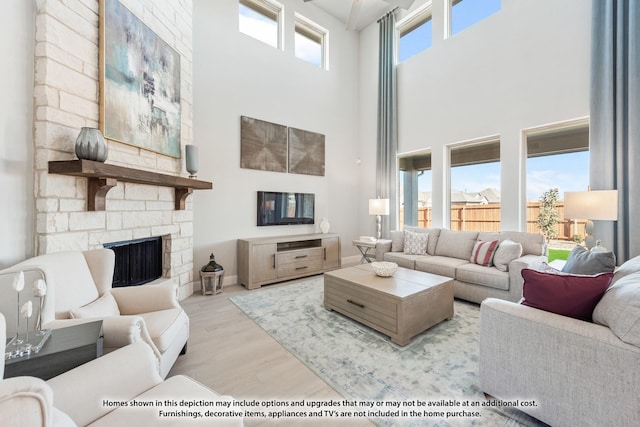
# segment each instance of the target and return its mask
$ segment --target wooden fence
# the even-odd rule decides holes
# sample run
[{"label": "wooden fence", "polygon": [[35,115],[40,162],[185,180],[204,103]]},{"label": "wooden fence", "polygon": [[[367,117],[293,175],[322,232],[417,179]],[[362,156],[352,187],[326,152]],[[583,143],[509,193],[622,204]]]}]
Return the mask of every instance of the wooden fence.
[{"label": "wooden fence", "polygon": [[[500,231],[500,204],[496,203],[482,205],[451,205],[451,219],[450,230],[467,230],[495,232]],[[579,220],[577,223],[577,232],[573,220],[563,220],[564,204],[561,202],[555,205],[559,215],[560,221],[556,226],[557,234],[556,240],[564,240],[571,241],[573,235],[577,234],[584,237],[585,233],[585,220]],[[540,230],[536,223],[540,210],[540,202],[531,202],[527,204],[527,231],[533,233],[540,233]],[[432,226],[432,213],[430,207],[422,207],[418,209],[418,226],[427,228]],[[402,229],[404,217],[403,212],[401,208],[400,213],[400,225]]]}]

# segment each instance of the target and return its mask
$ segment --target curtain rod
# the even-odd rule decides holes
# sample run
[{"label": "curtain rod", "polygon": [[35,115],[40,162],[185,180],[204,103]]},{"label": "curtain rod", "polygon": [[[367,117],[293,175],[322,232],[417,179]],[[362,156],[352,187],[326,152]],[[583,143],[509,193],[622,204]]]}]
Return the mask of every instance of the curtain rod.
[{"label": "curtain rod", "polygon": [[399,7],[397,6],[393,8],[393,9],[389,11],[377,20],[377,23],[380,23],[380,21],[389,15],[395,12]]}]

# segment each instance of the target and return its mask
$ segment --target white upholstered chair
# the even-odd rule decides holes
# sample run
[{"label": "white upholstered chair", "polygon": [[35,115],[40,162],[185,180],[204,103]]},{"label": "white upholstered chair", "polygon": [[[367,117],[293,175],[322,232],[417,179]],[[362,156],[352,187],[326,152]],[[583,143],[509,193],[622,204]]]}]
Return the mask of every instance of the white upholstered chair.
[{"label": "white upholstered chair", "polygon": [[40,272],[48,285],[42,312],[42,328],[54,329],[85,322],[99,318],[103,320],[104,348],[106,352],[140,341],[146,342],[153,350],[158,360],[160,375],[165,378],[181,352],[185,353],[189,330],[189,318],[178,303],[176,285],[170,282],[158,285],[150,284],[130,287],[112,288],[115,259],[113,251],[109,249],[97,249],[86,251],[70,251],[47,254],[28,259],[0,272],[4,276],[9,272],[30,271]]},{"label": "white upholstered chair", "polygon": [[[137,426],[160,425],[185,426],[200,425],[229,426],[243,426],[243,418],[181,417],[159,417],[159,407],[122,406],[105,404],[105,400],[112,402],[130,402],[134,400],[141,402],[163,402],[167,399],[193,401],[232,401],[232,397],[219,395],[214,391],[186,376],[177,375],[163,381],[157,371],[155,354],[147,344],[140,342],[122,348],[46,381],[33,377],[26,376],[4,379],[4,358],[0,363],[0,426],[58,427],[83,426]],[[0,312],[0,349],[4,354],[5,336],[5,318]]]}]

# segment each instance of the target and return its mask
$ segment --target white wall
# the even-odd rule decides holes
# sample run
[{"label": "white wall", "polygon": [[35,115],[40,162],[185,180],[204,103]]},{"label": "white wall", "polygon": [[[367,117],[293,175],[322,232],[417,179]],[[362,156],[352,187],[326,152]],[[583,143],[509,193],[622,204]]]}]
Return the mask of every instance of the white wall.
[{"label": "white wall", "polygon": [[35,19],[34,5],[32,1],[20,1],[4,8],[0,18],[0,26],[3,34],[0,38],[0,50],[4,59],[0,72],[0,161],[0,186],[3,196],[0,205],[0,235],[2,239],[0,246],[0,268],[6,267],[31,255],[34,249],[34,214],[33,165],[34,150],[33,143],[33,79]]},{"label": "white wall", "polygon": [[[523,193],[525,153],[522,147],[521,134],[523,129],[589,116],[590,1],[580,0],[502,0],[502,10],[446,40],[442,36],[444,28],[443,15],[444,1],[433,1],[433,46],[399,65],[399,152],[404,153],[431,148],[433,161],[434,226],[447,226],[445,197],[448,172],[445,167],[447,145],[498,134],[501,140],[501,158],[502,230],[523,230],[525,218]],[[365,112],[361,122],[362,148],[367,163],[375,160],[375,123],[376,83],[377,75],[371,75],[370,69],[376,60],[377,24],[373,24],[361,34],[361,88],[360,105]],[[376,189],[370,173],[362,173],[363,195]],[[417,1],[413,9],[425,2]]]},{"label": "white wall", "polygon": [[[236,281],[236,242],[238,238],[266,235],[298,234],[318,231],[319,218],[328,217],[332,231],[341,234],[343,256],[357,254],[350,242],[358,233],[359,221],[357,195],[359,188],[358,165],[358,35],[344,30],[345,25],[308,3],[282,0],[285,10],[285,50],[281,51],[238,32],[238,0],[215,1],[194,0],[194,143],[200,146],[200,178],[214,181],[213,191],[197,191],[194,195],[194,266],[196,270],[207,263],[209,254],[213,252],[226,271],[225,283]],[[325,177],[240,169],[240,116],[246,116],[325,134],[326,172]],[[316,194],[316,226],[256,227],[256,194],[258,190],[309,192]],[[293,51],[293,27],[295,10],[329,30],[330,70],[322,70],[296,58]]]}]

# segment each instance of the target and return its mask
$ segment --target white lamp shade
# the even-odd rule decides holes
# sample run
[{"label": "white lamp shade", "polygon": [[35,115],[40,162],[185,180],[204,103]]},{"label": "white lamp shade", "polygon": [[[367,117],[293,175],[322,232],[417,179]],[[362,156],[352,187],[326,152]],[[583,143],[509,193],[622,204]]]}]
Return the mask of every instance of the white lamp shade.
[{"label": "white lamp shade", "polygon": [[564,218],[569,219],[607,220],[618,220],[618,197],[617,190],[599,190],[597,191],[569,192],[564,192]]},{"label": "white lamp shade", "polygon": [[389,215],[389,199],[369,199],[369,215]]}]

